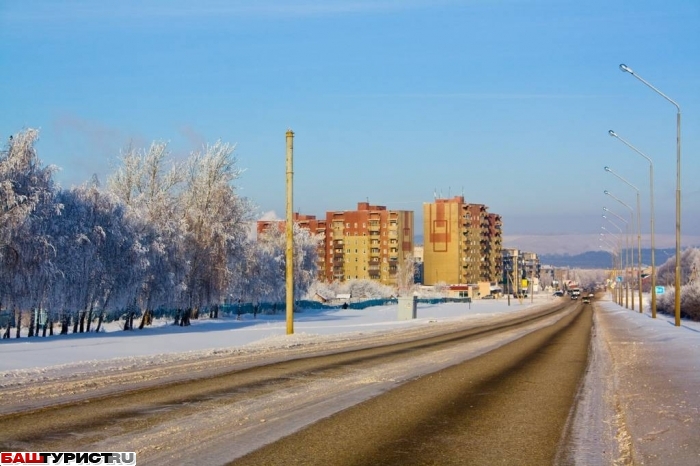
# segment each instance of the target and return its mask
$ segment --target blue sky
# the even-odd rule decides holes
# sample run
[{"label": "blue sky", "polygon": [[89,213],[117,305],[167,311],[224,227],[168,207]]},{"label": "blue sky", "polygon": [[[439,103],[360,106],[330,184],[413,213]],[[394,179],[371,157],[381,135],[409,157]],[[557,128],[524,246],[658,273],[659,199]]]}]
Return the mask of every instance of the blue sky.
[{"label": "blue sky", "polygon": [[606,189],[634,208],[635,192],[602,168],[607,165],[641,189],[643,231],[648,231],[649,164],[607,133],[611,128],[654,160],[657,234],[675,232],[676,146],[676,108],[617,66],[624,62],[682,106],[683,234],[700,235],[700,156],[700,3],[696,0],[558,0],[254,1],[3,1],[0,5],[0,63],[2,67],[0,130],[8,136],[30,126],[42,129],[38,152],[43,161],[62,167],[57,178],[65,188],[86,181],[96,172],[103,181],[113,169],[116,156],[130,141],[143,148],[155,140],[166,140],[177,157],[218,139],[237,144],[238,165],[246,170],[237,186],[264,212],[285,213],[285,131],[295,130],[295,210],[321,217],[329,210],[353,210],[359,200],[415,212],[419,224],[423,201],[463,194],[468,202],[482,203],[503,216],[504,234],[599,233],[604,205],[624,216],[625,208],[602,192]]}]

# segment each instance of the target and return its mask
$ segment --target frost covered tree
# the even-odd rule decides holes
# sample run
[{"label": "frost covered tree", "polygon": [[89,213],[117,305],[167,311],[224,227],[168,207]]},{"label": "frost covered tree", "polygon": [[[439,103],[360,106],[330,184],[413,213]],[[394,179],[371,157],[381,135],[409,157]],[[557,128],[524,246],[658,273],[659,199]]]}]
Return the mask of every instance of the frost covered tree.
[{"label": "frost covered tree", "polygon": [[181,165],[172,161],[165,142],[153,142],[148,150],[140,150],[130,147],[121,155],[119,167],[115,174],[108,179],[108,188],[127,206],[127,215],[137,231],[144,254],[143,282],[135,301],[142,312],[141,328],[150,322],[153,310],[159,307],[175,308],[178,304],[176,297],[182,288],[186,268],[180,243],[180,210],[177,203],[179,189],[184,180]]},{"label": "frost covered tree", "polygon": [[11,306],[15,309],[15,321],[21,322],[21,311],[23,307],[42,306],[53,270],[49,261],[53,252],[49,238],[35,230],[35,225],[39,223],[42,217],[54,215],[56,207],[54,200],[55,189],[53,178],[56,167],[42,165],[35,149],[35,144],[38,138],[38,130],[28,129],[10,137],[5,149],[0,151],[0,308]]},{"label": "frost covered tree", "polygon": [[[271,229],[260,235],[251,249],[242,283],[244,283],[243,295],[254,302],[259,299],[268,302],[281,302],[285,300],[286,292],[286,234],[275,229]],[[320,237],[295,224],[293,229],[294,281],[294,289],[295,299],[306,295],[318,272],[318,259],[317,250]]]},{"label": "frost covered tree", "polygon": [[[700,262],[700,249],[694,248],[689,248],[682,251],[680,267],[682,280],[680,289],[681,295],[680,303],[681,315],[691,318],[694,320],[700,320],[700,300],[697,299],[700,294],[699,286]],[[675,256],[670,258],[663,264],[657,268],[657,284],[666,286],[666,292],[658,296],[657,305],[657,311],[671,315],[675,313],[675,272],[676,260]]]},{"label": "frost covered tree", "polygon": [[56,262],[62,277],[55,282],[55,305],[60,311],[61,333],[67,333],[70,323],[74,332],[89,331],[94,318],[98,318],[98,328],[106,313],[113,312],[127,308],[133,303],[141,286],[145,269],[144,252],[133,224],[127,219],[124,205],[112,194],[101,191],[95,183],[81,185],[60,193],[59,199],[63,207],[61,214],[52,224],[54,241],[56,245]]},{"label": "frost covered tree", "polygon": [[182,300],[187,309],[185,313],[185,325],[191,317],[196,317],[200,307],[222,302],[233,282],[236,258],[242,256],[242,248],[247,238],[247,222],[252,219],[252,208],[247,200],[238,195],[232,183],[240,176],[241,170],[236,167],[236,160],[233,155],[234,146],[219,141],[212,145],[207,145],[202,152],[193,153],[188,159],[185,174],[185,186],[178,200],[182,210],[180,227],[184,258],[187,265],[183,286]]},{"label": "frost covered tree", "polygon": [[412,254],[408,254],[400,265],[397,275],[398,294],[401,296],[411,296],[415,287],[414,281],[415,273],[415,262]]}]

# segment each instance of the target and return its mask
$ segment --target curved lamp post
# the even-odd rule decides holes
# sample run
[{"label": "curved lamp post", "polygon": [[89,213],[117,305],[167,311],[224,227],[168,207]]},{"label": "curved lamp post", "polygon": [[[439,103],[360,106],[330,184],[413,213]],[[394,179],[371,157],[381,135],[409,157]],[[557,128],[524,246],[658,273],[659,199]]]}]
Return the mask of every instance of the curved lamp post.
[{"label": "curved lamp post", "polygon": [[611,137],[615,137],[648,161],[650,166],[649,174],[650,184],[650,230],[651,252],[651,310],[652,318],[656,318],[657,305],[656,302],[657,297],[656,292],[656,279],[655,256],[655,229],[654,225],[655,221],[654,204],[654,188],[653,163],[652,159],[640,151],[612,130],[607,131]]},{"label": "curved lamp post", "polygon": [[[624,279],[620,287],[624,290],[624,297],[621,289],[619,304],[624,306],[629,309],[630,295],[629,284],[626,277],[627,275],[627,269],[630,265],[629,254],[630,254],[629,241],[629,230],[626,226],[625,241],[625,253],[621,257],[625,260],[621,260],[621,270],[624,274]],[[617,240],[619,249],[622,250],[622,241],[620,237],[607,229],[604,225],[600,228],[613,238]],[[605,233],[601,233],[601,237],[605,238]]]},{"label": "curved lamp post", "polygon": [[630,74],[676,107],[677,112],[676,125],[677,129],[676,154],[677,164],[676,175],[676,238],[675,291],[675,326],[680,326],[680,295],[681,271],[680,264],[681,260],[680,256],[681,244],[681,110],[678,104],[658,89],[635,73],[631,68],[624,64],[619,65],[620,70]]},{"label": "curved lamp post", "polygon": [[[607,215],[602,215],[602,217],[608,221],[611,224],[619,231],[620,235],[622,235],[622,228],[620,227],[606,216]],[[601,241],[605,241],[606,239],[604,233],[600,233],[600,237],[599,240]],[[622,303],[621,299],[618,299],[617,302],[620,306]],[[600,228],[609,233],[607,229],[603,226]],[[615,265],[613,263],[613,269],[615,269]],[[619,240],[618,242],[618,248],[619,246]],[[615,276],[617,276],[617,273],[615,273]],[[614,246],[613,249],[615,249]]]},{"label": "curved lamp post", "polygon": [[[630,224],[633,224],[634,212],[634,210],[627,204],[626,203],[615,196],[607,190],[604,190],[604,194],[605,194],[611,197],[624,206],[630,211]],[[632,304],[630,309],[634,310],[634,294],[632,291],[631,298]],[[628,227],[628,232],[629,230],[629,225]],[[633,264],[633,260],[631,263]],[[626,275],[625,278],[627,278]]]},{"label": "curved lamp post", "polygon": [[[619,273],[624,270],[623,257],[621,253],[621,240],[615,235],[609,234],[617,239],[617,247],[608,241],[604,233],[600,233],[599,241],[603,242],[615,251],[617,251],[616,258],[614,256],[613,267],[613,282],[617,285],[617,278]],[[614,285],[611,288],[614,302],[621,306],[624,306],[623,289],[623,285],[621,284],[616,289]],[[603,226],[601,228],[607,231]]]},{"label": "curved lamp post", "polygon": [[[640,193],[639,189],[624,178],[611,169],[609,166],[604,167],[605,171],[609,172],[634,189],[636,193],[637,226],[637,244],[638,248],[637,263],[637,278],[639,301],[639,312],[643,313],[642,298],[641,273],[641,224]],[[633,308],[634,310],[634,303]]]}]

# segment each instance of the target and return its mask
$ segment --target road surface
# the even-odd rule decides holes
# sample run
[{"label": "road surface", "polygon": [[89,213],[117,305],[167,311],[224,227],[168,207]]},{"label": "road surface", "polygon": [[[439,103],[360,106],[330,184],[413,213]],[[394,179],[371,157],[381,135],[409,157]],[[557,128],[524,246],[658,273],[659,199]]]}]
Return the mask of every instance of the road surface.
[{"label": "road surface", "polygon": [[374,336],[331,347],[306,347],[258,356],[244,354],[158,367],[137,368],[117,374],[79,377],[68,381],[50,381],[3,391],[0,406],[0,450],[5,451],[136,451],[138,464],[218,464],[263,465],[322,464],[345,465],[382,464],[566,464],[569,457],[568,424],[586,366],[591,332],[592,306],[561,300],[555,305],[505,318],[498,323],[473,327],[466,324],[437,324],[429,329],[383,337]]}]

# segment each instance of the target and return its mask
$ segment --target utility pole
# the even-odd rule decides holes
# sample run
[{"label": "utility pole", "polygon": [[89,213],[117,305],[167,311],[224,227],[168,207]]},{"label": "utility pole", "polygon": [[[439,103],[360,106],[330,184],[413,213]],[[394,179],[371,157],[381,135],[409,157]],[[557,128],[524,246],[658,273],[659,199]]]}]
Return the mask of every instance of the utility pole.
[{"label": "utility pole", "polygon": [[290,128],[286,133],[286,334],[293,334],[294,290],[293,237],[293,168],[293,141],[294,133]]}]

